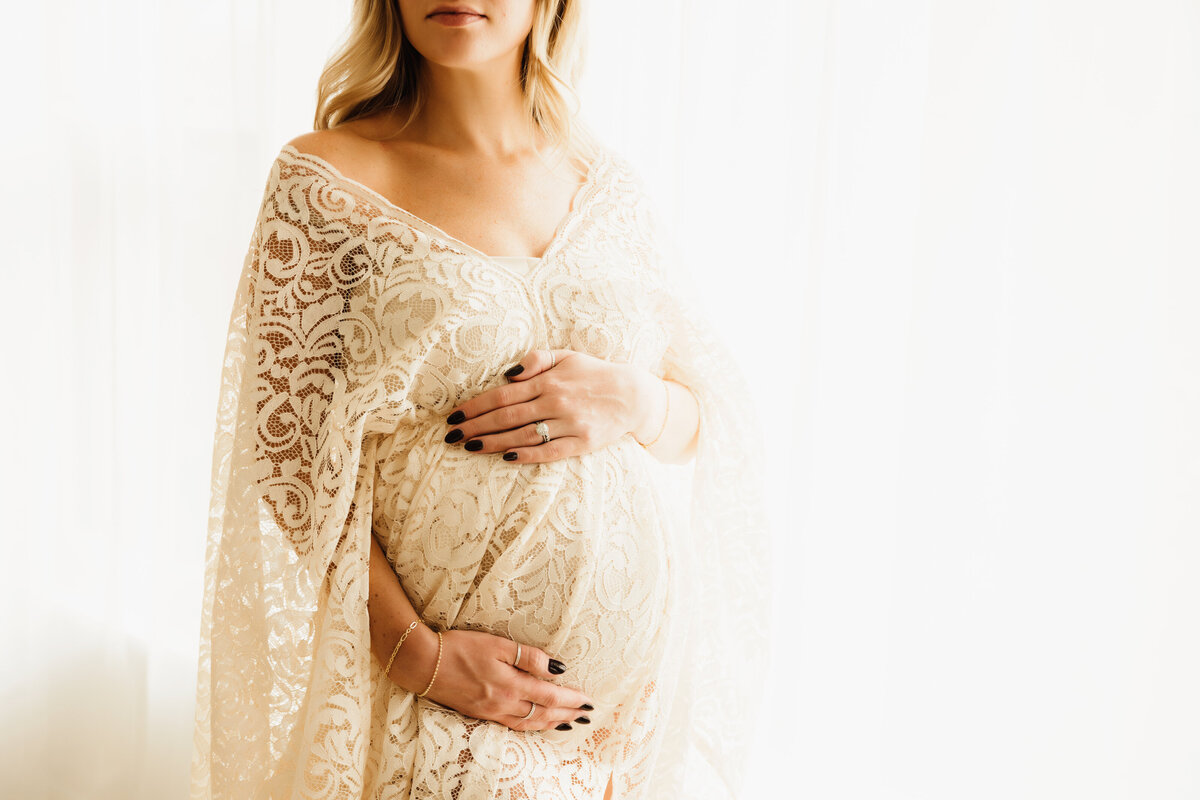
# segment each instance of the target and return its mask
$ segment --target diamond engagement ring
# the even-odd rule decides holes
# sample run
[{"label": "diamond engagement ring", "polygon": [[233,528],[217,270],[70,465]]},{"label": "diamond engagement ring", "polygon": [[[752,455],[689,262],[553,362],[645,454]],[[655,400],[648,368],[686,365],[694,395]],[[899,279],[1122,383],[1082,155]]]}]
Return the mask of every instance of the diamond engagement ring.
[{"label": "diamond engagement ring", "polygon": [[543,444],[549,442],[551,437],[549,436],[548,427],[544,421],[538,421],[535,428],[537,433],[541,436]]},{"label": "diamond engagement ring", "polygon": [[524,720],[529,720],[533,715],[536,709],[536,704],[531,701],[531,706],[529,712],[525,716],[520,719]]}]

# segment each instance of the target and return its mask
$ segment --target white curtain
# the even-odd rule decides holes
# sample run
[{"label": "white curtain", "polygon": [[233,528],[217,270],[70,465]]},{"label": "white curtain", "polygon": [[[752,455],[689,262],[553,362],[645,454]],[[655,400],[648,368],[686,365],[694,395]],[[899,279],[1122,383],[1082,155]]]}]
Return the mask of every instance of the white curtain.
[{"label": "white curtain", "polygon": [[[754,388],[769,450],[775,544],[772,652],[734,654],[766,699],[747,797],[1186,799],[1200,794],[1200,414],[1200,8],[1194,0],[889,0],[734,3],[595,1],[583,107],[594,128],[641,167],[674,228],[678,253]],[[7,10],[0,43],[8,86],[3,139],[7,378],[3,542],[8,568],[0,585],[0,797],[158,800],[186,795],[211,438],[224,327],[267,166],[281,144],[311,126],[316,76],[347,20],[349,2],[166,4],[143,2],[24,4]],[[203,231],[181,226],[181,204],[229,200]]]}]

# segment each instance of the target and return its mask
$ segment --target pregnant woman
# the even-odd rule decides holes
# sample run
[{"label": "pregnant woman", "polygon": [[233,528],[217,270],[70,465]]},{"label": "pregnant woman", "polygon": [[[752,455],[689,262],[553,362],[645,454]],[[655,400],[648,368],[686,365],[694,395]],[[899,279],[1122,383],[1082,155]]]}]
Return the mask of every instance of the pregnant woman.
[{"label": "pregnant woman", "polygon": [[322,75],[315,129],[284,145],[271,167],[230,320],[217,421],[192,778],[193,798],[451,798],[469,800],[733,797],[744,768],[763,650],[764,582],[758,430],[735,360],[680,297],[660,252],[647,199],[629,165],[586,133],[566,103],[577,62],[580,8],[574,0],[357,0],[349,37]]}]

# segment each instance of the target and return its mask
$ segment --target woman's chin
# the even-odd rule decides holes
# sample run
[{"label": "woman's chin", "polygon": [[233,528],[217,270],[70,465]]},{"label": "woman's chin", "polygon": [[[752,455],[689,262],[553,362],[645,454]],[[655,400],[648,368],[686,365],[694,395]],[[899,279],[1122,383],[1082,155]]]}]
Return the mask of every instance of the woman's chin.
[{"label": "woman's chin", "polygon": [[492,53],[481,54],[477,48],[463,47],[445,47],[429,55],[424,56],[426,63],[441,69],[462,73],[477,73],[481,75],[493,75],[497,68],[498,58],[496,54]]}]

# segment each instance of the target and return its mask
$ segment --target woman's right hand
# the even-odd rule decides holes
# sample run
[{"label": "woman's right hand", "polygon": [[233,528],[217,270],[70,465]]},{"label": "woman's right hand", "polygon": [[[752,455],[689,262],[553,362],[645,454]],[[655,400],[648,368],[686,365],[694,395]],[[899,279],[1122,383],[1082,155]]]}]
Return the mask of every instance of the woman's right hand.
[{"label": "woman's right hand", "polygon": [[[551,672],[551,663],[559,674],[566,667],[537,648],[524,643],[520,647],[520,661],[514,666],[518,648],[515,641],[480,631],[451,630],[443,632],[441,663],[427,698],[472,718],[495,721],[517,731],[558,729],[567,730],[577,724],[590,724],[587,712],[592,710],[591,700],[581,692],[549,682],[556,673]],[[427,685],[436,661],[436,633],[421,625],[423,639],[432,641],[433,657],[405,666],[408,688],[420,681],[419,693]],[[521,719],[529,712],[531,701],[537,707],[530,719]],[[427,647],[413,648],[413,655]],[[393,667],[392,675],[402,671]]]}]

